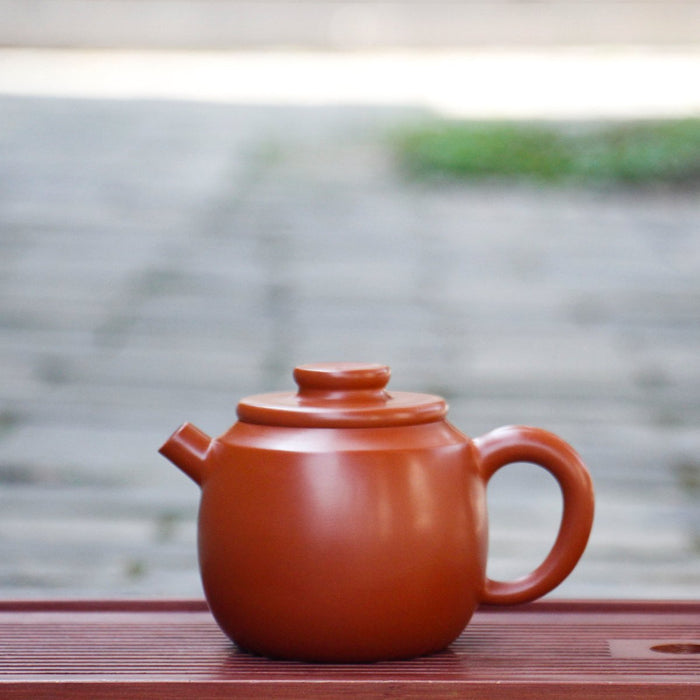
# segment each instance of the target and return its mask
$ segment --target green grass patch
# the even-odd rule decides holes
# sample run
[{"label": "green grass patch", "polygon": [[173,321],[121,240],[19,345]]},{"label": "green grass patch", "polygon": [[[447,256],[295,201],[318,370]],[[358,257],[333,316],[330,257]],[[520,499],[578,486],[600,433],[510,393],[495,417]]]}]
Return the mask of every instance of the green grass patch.
[{"label": "green grass patch", "polygon": [[550,182],[694,185],[700,184],[700,119],[679,120],[560,124],[512,122],[437,121],[405,127],[394,135],[393,141],[402,167],[413,176],[426,177],[528,179]]}]

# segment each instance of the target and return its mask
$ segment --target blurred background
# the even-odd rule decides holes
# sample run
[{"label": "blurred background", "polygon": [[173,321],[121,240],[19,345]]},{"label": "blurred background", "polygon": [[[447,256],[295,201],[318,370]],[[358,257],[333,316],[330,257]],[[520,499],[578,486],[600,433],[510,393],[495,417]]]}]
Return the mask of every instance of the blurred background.
[{"label": "blurred background", "polygon": [[[471,437],[512,422],[537,425],[556,432],[578,449],[594,477],[597,499],[596,523],[587,552],[573,575],[552,596],[695,599],[700,589],[700,166],[700,3],[685,1],[543,0],[346,2],[335,0],[240,2],[233,0],[0,0],[0,596],[7,598],[201,597],[195,545],[198,487],[156,453],[160,444],[185,419],[216,436],[234,423],[237,400],[252,393],[293,389],[292,368],[304,362],[344,360],[380,362],[392,366],[391,389],[442,394],[450,402],[450,421]],[[492,577],[518,577],[538,565],[553,541],[560,512],[559,488],[541,469],[517,464],[493,477],[489,495]],[[561,140],[566,154],[553,169]]]}]

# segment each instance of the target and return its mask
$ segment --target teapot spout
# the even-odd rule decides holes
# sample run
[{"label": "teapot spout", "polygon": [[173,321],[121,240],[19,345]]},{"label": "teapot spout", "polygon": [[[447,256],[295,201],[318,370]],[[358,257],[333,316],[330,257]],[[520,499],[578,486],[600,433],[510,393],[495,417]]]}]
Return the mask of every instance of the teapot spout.
[{"label": "teapot spout", "polygon": [[185,423],[172,434],[159,450],[160,453],[201,486],[206,474],[206,455],[212,440],[208,435],[190,423]]}]

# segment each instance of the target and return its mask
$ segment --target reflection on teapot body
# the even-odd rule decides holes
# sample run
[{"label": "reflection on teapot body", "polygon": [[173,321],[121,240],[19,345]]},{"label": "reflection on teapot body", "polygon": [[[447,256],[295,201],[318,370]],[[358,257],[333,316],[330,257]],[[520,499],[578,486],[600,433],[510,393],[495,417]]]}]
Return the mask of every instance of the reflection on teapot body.
[{"label": "reflection on teapot body", "polygon": [[[243,650],[275,658],[335,662],[359,662],[409,658],[442,650],[460,634],[479,603],[508,604],[533,600],[554,588],[571,572],[585,548],[593,521],[593,491],[589,474],[575,451],[558,437],[537,428],[511,426],[471,440],[445,421],[447,406],[439,396],[386,391],[390,370],[382,365],[341,363],[300,366],[294,372],[299,392],[250,396],[238,404],[238,421],[222,436],[214,440],[187,422],[159,450],[202,487],[198,532],[199,561],[206,599],[219,626]],[[532,462],[550,471],[562,487],[564,502],[561,526],[555,544],[543,564],[526,577],[513,582],[492,581],[485,576],[488,544],[485,487],[495,471],[511,462]]]}]

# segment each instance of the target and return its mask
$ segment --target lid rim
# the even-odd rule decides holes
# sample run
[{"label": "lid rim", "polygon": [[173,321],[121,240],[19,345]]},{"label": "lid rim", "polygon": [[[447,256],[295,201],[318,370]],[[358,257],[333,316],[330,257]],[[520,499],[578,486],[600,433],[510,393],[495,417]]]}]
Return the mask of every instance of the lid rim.
[{"label": "lid rim", "polygon": [[256,424],[286,427],[313,427],[336,428],[363,427],[387,427],[429,423],[443,420],[447,413],[447,405],[443,398],[433,395],[392,392],[387,401],[379,405],[375,402],[351,404],[332,401],[313,403],[302,401],[298,394],[286,393],[262,394],[243,399],[238,405],[237,413],[239,421]]}]

